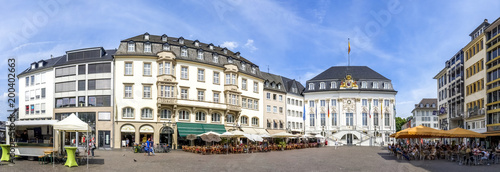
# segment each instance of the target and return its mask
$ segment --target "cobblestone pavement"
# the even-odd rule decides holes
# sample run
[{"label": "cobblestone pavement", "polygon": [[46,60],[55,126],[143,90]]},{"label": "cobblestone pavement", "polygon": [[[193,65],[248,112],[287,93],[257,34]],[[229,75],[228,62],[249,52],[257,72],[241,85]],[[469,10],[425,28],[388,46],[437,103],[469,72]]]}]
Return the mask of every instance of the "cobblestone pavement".
[{"label": "cobblestone pavement", "polygon": [[[423,161],[414,161],[398,160],[393,156],[389,155],[387,151],[378,147],[340,147],[336,150],[332,147],[326,147],[322,148],[314,148],[286,151],[281,151],[265,153],[242,154],[220,155],[201,155],[179,151],[174,151],[165,154],[157,153],[156,156],[145,156],[139,153],[133,153],[128,149],[108,151],[100,150],[96,150],[96,154],[95,161],[104,161],[104,164],[89,164],[89,171],[118,171],[122,172],[129,171],[227,171],[341,171],[382,171],[386,172],[395,171],[466,171],[498,171],[500,164],[495,164],[488,166],[459,166],[458,163],[445,160]],[[51,165],[39,165],[37,161],[17,160],[16,164],[4,165],[0,166],[0,171],[87,171],[86,166],[82,165],[78,167],[69,168],[57,163],[54,169]]]}]

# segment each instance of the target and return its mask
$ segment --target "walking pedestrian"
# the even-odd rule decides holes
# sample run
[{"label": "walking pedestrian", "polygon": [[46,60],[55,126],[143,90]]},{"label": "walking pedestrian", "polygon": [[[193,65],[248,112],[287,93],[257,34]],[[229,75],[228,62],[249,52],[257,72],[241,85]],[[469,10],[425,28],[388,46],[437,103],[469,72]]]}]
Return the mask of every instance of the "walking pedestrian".
[{"label": "walking pedestrian", "polygon": [[335,139],[335,149],[337,149],[338,143],[337,139]]},{"label": "walking pedestrian", "polygon": [[94,151],[96,148],[95,142],[95,138],[93,138],[91,144],[92,145],[91,150],[92,157],[94,157]]},{"label": "walking pedestrian", "polygon": [[147,154],[149,157],[150,153],[150,147],[151,143],[150,140],[152,139],[148,138],[147,142],[146,140],[145,151],[145,156]]},{"label": "walking pedestrian", "polygon": [[151,150],[153,157],[155,155],[154,148],[154,141],[155,140],[151,139],[151,144],[150,142],[151,146]]}]

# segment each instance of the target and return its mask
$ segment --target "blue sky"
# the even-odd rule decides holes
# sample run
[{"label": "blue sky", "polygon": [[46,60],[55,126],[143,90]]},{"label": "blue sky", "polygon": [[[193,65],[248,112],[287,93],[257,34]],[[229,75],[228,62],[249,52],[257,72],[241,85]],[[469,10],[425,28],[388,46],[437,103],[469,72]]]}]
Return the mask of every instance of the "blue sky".
[{"label": "blue sky", "polygon": [[[0,22],[0,49],[1,53],[0,68],[7,67],[7,57],[17,57],[17,71],[23,71],[31,62],[65,54],[67,50],[99,46],[109,49],[117,48],[120,40],[148,32],[152,34],[186,38],[228,47],[232,50],[241,52],[242,56],[259,65],[261,70],[277,74],[291,78],[300,79],[302,83],[332,66],[347,65],[347,39],[351,38],[351,65],[368,66],[391,80],[397,92],[397,116],[409,116],[414,104],[425,98],[436,97],[436,82],[433,78],[444,66],[445,62],[470,41],[469,35],[485,18],[491,22],[499,17],[500,1],[496,0],[473,1],[455,0],[434,1],[430,0],[400,0],[304,1],[277,1],[263,0],[249,1],[239,0],[219,1],[203,0],[181,1],[89,1],[75,2],[67,0],[36,0],[29,3],[17,1],[4,2],[0,8],[0,16],[4,16]],[[0,89],[1,93],[0,109],[7,109],[7,70],[0,70]],[[0,120],[6,120],[7,112],[0,112]]]}]

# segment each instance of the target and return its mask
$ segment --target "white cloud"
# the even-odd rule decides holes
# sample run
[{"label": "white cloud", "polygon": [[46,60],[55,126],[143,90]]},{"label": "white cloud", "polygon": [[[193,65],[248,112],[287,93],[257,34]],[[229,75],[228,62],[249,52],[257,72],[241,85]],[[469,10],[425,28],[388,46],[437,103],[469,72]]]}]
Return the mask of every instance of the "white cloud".
[{"label": "white cloud", "polygon": [[250,39],[249,38],[244,46],[245,48],[249,49],[250,52],[253,52],[257,50],[257,49],[254,45],[254,40]]},{"label": "white cloud", "polygon": [[238,47],[238,43],[234,41],[225,41],[222,45],[221,43],[221,47],[225,47],[231,50],[233,50]]}]

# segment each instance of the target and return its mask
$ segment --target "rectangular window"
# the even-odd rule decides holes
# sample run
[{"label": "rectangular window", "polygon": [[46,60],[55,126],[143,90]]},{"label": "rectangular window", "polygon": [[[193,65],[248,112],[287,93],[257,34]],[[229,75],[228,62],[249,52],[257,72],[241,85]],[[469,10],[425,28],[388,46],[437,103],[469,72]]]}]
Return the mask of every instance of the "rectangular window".
[{"label": "rectangular window", "polygon": [[79,80],[78,83],[78,91],[85,91],[85,85],[86,87],[85,82],[86,84],[85,80]]},{"label": "rectangular window", "polygon": [[315,126],[315,121],[314,114],[310,114],[310,126]]},{"label": "rectangular window", "polygon": [[143,86],[143,98],[151,98],[151,86]]},{"label": "rectangular window", "polygon": [[321,126],[325,126],[326,124],[326,114],[325,113],[321,113]]},{"label": "rectangular window", "polygon": [[110,90],[111,88],[111,79],[100,79],[96,80],[88,80],[88,90]]},{"label": "rectangular window", "polygon": [[144,46],[144,52],[151,52],[151,44],[149,43],[145,43]]},{"label": "rectangular window", "polygon": [[93,107],[107,107],[111,106],[111,96],[89,96],[88,99],[88,106]]},{"label": "rectangular window", "polygon": [[41,103],[40,108],[41,114],[45,114],[46,111],[45,106],[46,104],[45,103]]},{"label": "rectangular window", "polygon": [[219,84],[219,72],[214,72],[213,75],[213,83],[215,84]]},{"label": "rectangular window", "polygon": [[232,74],[232,79],[231,77],[232,81],[232,84],[235,85],[236,85],[236,80],[237,78],[235,74]]},{"label": "rectangular window", "polygon": [[271,112],[271,106],[269,105],[267,105],[267,112]]},{"label": "rectangular window", "polygon": [[284,96],[280,95],[279,94],[278,99],[280,102],[283,101],[283,97]]},{"label": "rectangular window", "polygon": [[40,84],[40,74],[36,74],[38,75],[35,75],[35,81],[36,85]]},{"label": "rectangular window", "polygon": [[204,91],[198,91],[198,101],[204,101]]},{"label": "rectangular window", "polygon": [[247,90],[247,80],[246,79],[242,79],[242,88],[243,90]]},{"label": "rectangular window", "polygon": [[378,119],[378,113],[374,113],[374,117],[373,122],[374,120],[374,126],[378,126],[379,125],[378,122],[379,117]]},{"label": "rectangular window", "polygon": [[384,100],[384,106],[388,107],[389,105],[389,100]]},{"label": "rectangular window", "polygon": [[55,92],[57,93],[61,92],[76,91],[76,81],[69,81],[71,82],[67,82],[57,83],[55,85]]},{"label": "rectangular window", "polygon": [[336,99],[332,99],[331,102],[331,106],[334,106],[335,107],[337,103],[337,100]]},{"label": "rectangular window", "polygon": [[132,86],[130,85],[126,85],[124,91],[125,89],[125,96],[123,97],[128,98],[132,98]]},{"label": "rectangular window", "polygon": [[273,113],[277,113],[277,106],[273,106]]},{"label": "rectangular window", "polygon": [[41,93],[40,89],[36,89],[35,91],[36,99],[40,99]]},{"label": "rectangular window", "polygon": [[325,107],[326,105],[325,101],[326,102],[325,100],[320,100],[320,105],[321,107]]},{"label": "rectangular window", "polygon": [[253,108],[253,100],[249,99],[248,100],[248,108],[251,109]]},{"label": "rectangular window", "polygon": [[[389,113],[385,113],[384,118],[385,119],[384,122],[385,126],[390,126],[390,117]],[[429,116],[429,120],[430,122],[430,118]]]},{"label": "rectangular window", "polygon": [[29,77],[25,77],[26,82],[26,86],[27,88],[30,84],[30,82],[28,81],[30,81]]},{"label": "rectangular window", "polygon": [[367,99],[362,99],[362,106],[368,106]]},{"label": "rectangular window", "polygon": [[33,86],[35,82],[35,76],[33,76],[35,75],[31,76],[31,81],[30,85]]},{"label": "rectangular window", "polygon": [[181,89],[181,99],[187,99],[188,97],[188,90],[186,89]]},{"label": "rectangular window", "polygon": [[125,75],[133,75],[133,63],[131,62],[126,62],[125,65]]},{"label": "rectangular window", "polygon": [[353,126],[353,113],[346,113],[346,126]]},{"label": "rectangular window", "polygon": [[254,109],[258,110],[258,100],[255,100],[254,103]]},{"label": "rectangular window", "polygon": [[256,82],[254,82],[254,86],[253,89],[254,87],[254,92],[257,93],[258,93],[258,83]]},{"label": "rectangular window", "polygon": [[314,107],[314,101],[312,100],[310,101],[309,102],[310,107]]},{"label": "rectangular window", "polygon": [[123,108],[123,113],[122,111],[123,118],[133,118],[134,116],[134,109],[132,108]]},{"label": "rectangular window", "polygon": [[[55,70],[55,77],[62,77],[67,76],[76,75],[76,66],[71,66],[69,67],[59,68]],[[34,81],[34,77],[32,76],[31,75],[32,84],[33,86]]]},{"label": "rectangular window", "polygon": [[242,108],[246,108],[247,106],[247,99],[246,98],[242,98]]},{"label": "rectangular window", "polygon": [[143,75],[146,76],[151,76],[151,63],[144,63],[143,66]]},{"label": "rectangular window", "polygon": [[367,113],[362,113],[362,124],[363,126],[367,126]]},{"label": "rectangular window", "polygon": [[215,100],[212,100],[216,103],[219,103],[219,98],[220,100],[219,95],[219,93],[214,93],[213,99]]},{"label": "rectangular window", "polygon": [[25,91],[25,101],[29,101],[30,97],[30,92],[29,91]]},{"label": "rectangular window", "polygon": [[163,63],[159,63],[158,66],[158,75],[162,75],[163,73]]},{"label": "rectangular window", "polygon": [[202,69],[198,69],[198,81],[204,81],[205,80],[204,75],[204,70]]},{"label": "rectangular window", "polygon": [[39,114],[40,112],[40,104],[35,104],[35,114]]},{"label": "rectangular window", "polygon": [[378,99],[374,99],[373,102],[374,106],[378,107],[379,103],[379,100]]},{"label": "rectangular window", "polygon": [[86,65],[78,65],[78,73],[79,75],[83,75],[86,74]]},{"label": "rectangular window", "polygon": [[181,67],[181,79],[188,79],[188,67]]},{"label": "rectangular window", "polygon": [[230,74],[226,74],[226,80],[225,84],[227,85],[231,84],[231,75]]},{"label": "rectangular window", "polygon": [[337,126],[337,113],[333,113],[332,118],[332,126]]},{"label": "rectangular window", "polygon": [[282,114],[283,114],[283,107],[279,107],[279,113]]},{"label": "rectangular window", "polygon": [[111,73],[111,63],[101,63],[97,64],[89,64],[88,67],[88,72],[89,74],[106,73]]},{"label": "rectangular window", "polygon": [[271,93],[266,93],[266,98],[269,99],[271,98]]},{"label": "rectangular window", "polygon": [[78,107],[85,107],[86,101],[85,100],[85,96],[79,96],[78,99]]},{"label": "rectangular window", "polygon": [[128,52],[135,52],[135,43],[131,42],[129,43],[128,44]]},{"label": "rectangular window", "polygon": [[165,62],[164,74],[167,74],[168,75],[172,73],[171,70],[171,63],[169,62]]}]

